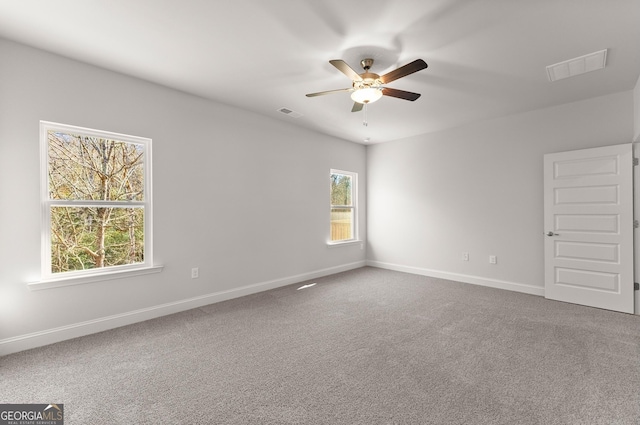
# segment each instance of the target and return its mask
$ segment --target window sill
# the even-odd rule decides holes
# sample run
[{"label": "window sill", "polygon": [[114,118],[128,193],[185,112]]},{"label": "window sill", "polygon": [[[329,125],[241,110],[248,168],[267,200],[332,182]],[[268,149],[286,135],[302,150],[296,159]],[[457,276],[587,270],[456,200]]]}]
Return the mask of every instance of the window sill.
[{"label": "window sill", "polygon": [[349,246],[353,245],[362,244],[364,243],[364,241],[355,239],[357,240],[338,241],[336,242],[327,242],[327,247],[331,248],[345,246]]},{"label": "window sill", "polygon": [[151,266],[151,267],[112,271],[97,274],[55,278],[43,279],[38,281],[26,283],[30,290],[40,290],[75,285],[97,282],[102,281],[126,278],[143,275],[158,273],[163,270],[163,266]]}]

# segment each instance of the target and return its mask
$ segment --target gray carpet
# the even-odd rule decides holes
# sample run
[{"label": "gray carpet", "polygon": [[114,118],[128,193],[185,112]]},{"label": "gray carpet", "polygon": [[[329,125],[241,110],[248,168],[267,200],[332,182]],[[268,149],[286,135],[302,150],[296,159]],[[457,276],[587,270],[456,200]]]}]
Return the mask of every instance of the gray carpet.
[{"label": "gray carpet", "polygon": [[64,403],[67,424],[575,424],[640,424],[640,317],[557,302],[533,296],[372,268],[364,268],[314,280],[315,286],[300,290],[301,283],[0,358],[0,403]]}]

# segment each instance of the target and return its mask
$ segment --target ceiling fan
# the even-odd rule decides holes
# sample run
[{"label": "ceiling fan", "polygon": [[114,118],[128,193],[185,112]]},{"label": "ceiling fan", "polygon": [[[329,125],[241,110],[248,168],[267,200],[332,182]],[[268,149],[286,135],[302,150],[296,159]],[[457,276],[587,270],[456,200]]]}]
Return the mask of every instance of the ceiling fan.
[{"label": "ceiling fan", "polygon": [[307,94],[306,97],[312,97],[340,92],[352,92],[351,97],[355,102],[351,112],[357,112],[363,109],[363,106],[376,101],[384,95],[411,101],[418,99],[421,95],[416,93],[385,87],[383,85],[416,72],[426,68],[428,66],[424,60],[418,59],[412,62],[380,76],[369,71],[374,62],[372,58],[365,58],[360,63],[365,73],[359,74],[354,70],[344,61],[339,59],[328,61],[335,67],[352,80],[352,87]]}]

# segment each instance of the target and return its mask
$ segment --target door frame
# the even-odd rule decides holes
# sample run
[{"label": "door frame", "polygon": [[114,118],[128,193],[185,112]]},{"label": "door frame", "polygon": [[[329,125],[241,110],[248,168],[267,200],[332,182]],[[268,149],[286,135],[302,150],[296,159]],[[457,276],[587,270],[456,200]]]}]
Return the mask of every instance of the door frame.
[{"label": "door frame", "polygon": [[[640,212],[640,172],[637,165],[635,165],[635,159],[640,157],[640,141],[634,141],[632,144],[632,151],[634,159],[633,174],[633,212],[634,220],[639,220],[638,216]],[[634,249],[634,282],[640,282],[640,238],[638,234],[639,229],[634,227],[633,241]],[[640,315],[640,291],[634,289],[634,315]]]}]

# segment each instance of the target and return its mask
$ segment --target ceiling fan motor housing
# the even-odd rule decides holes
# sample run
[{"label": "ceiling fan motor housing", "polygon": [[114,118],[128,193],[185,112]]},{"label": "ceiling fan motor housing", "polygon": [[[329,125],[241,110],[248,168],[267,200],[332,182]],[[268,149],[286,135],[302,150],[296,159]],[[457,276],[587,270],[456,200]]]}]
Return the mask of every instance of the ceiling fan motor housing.
[{"label": "ceiling fan motor housing", "polygon": [[362,80],[358,81],[353,81],[353,88],[357,90],[365,88],[381,88],[382,83],[379,79],[379,75],[371,73],[361,73]]},{"label": "ceiling fan motor housing", "polygon": [[380,76],[377,74],[369,72],[369,70],[373,64],[374,60],[370,58],[364,58],[360,63],[365,72],[361,74],[359,74],[362,79],[361,81],[354,80],[352,85],[355,90],[358,90],[368,88],[380,88],[382,84],[380,80]]}]

